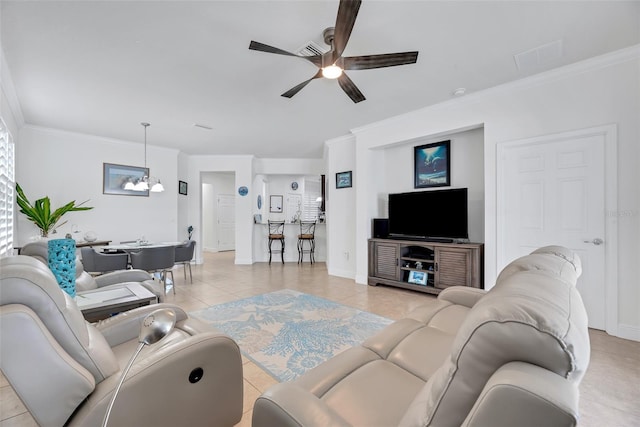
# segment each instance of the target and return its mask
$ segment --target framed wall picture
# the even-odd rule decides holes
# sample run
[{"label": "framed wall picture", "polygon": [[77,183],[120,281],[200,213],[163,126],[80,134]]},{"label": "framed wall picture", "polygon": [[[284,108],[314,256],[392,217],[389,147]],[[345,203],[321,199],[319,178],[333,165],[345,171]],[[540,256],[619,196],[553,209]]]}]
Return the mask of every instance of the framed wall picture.
[{"label": "framed wall picture", "polygon": [[130,181],[134,183],[138,182],[145,176],[149,176],[149,169],[147,168],[107,163],[103,163],[103,194],[135,196],[149,196],[149,190],[142,191],[128,190],[124,189],[125,184]]},{"label": "framed wall picture", "polygon": [[283,196],[281,195],[271,195],[270,198],[270,212],[275,213],[282,213],[283,211]]},{"label": "framed wall picture", "polygon": [[432,143],[414,147],[414,188],[421,188],[445,186],[450,186],[450,140]]},{"label": "framed wall picture", "polygon": [[180,195],[187,195],[188,193],[188,186],[187,182],[183,181],[179,181],[178,190]]},{"label": "framed wall picture", "polygon": [[342,172],[336,173],[336,187],[337,189],[346,188],[352,187],[352,171],[344,171],[346,172]]},{"label": "framed wall picture", "polygon": [[410,270],[408,278],[408,283],[416,284],[419,285],[423,285],[423,286],[427,284],[427,273],[423,271]]}]

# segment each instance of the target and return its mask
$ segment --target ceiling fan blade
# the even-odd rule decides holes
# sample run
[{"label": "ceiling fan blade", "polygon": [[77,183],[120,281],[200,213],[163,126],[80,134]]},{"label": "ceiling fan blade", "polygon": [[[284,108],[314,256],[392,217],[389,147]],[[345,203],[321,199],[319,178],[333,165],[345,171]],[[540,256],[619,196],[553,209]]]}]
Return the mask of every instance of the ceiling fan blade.
[{"label": "ceiling fan blade", "polygon": [[297,55],[293,53],[271,46],[258,42],[252,40],[250,43],[249,49],[264,52],[282,55],[289,56],[297,57],[308,60],[320,68],[322,64],[322,57],[319,55],[311,56],[307,56]]},{"label": "ceiling fan blade", "polygon": [[360,91],[352,80],[343,72],[341,76],[337,79],[340,86],[347,95],[351,98],[354,103],[358,103],[366,99]]},{"label": "ceiling fan blade", "polygon": [[281,96],[289,98],[293,97],[296,94],[302,89],[310,82],[315,79],[322,77],[322,71],[318,69],[318,72],[311,78],[306,81],[303,82],[290,89],[281,95]]},{"label": "ceiling fan blade", "polygon": [[380,68],[396,66],[416,63],[418,55],[417,50],[412,52],[408,52],[385,54],[360,56],[352,57],[344,57],[343,60],[344,70],[359,70]]},{"label": "ceiling fan blade", "polygon": [[334,49],[333,60],[337,60],[342,54],[346,46],[349,39],[361,4],[361,0],[341,0],[339,6],[336,20],[333,45]]}]

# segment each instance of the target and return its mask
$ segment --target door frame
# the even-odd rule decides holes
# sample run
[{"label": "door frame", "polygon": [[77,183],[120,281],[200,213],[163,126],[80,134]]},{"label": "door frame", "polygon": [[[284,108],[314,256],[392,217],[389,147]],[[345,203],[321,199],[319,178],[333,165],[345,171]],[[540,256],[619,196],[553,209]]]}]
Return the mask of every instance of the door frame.
[{"label": "door frame", "polygon": [[500,270],[504,266],[507,255],[504,251],[506,234],[505,230],[506,204],[504,198],[507,177],[504,165],[504,159],[506,150],[513,147],[537,145],[563,141],[592,136],[603,136],[605,143],[604,152],[605,198],[605,257],[604,261],[605,277],[605,331],[611,335],[618,336],[618,248],[618,230],[615,212],[617,211],[617,124],[605,125],[516,140],[506,141],[497,143],[496,173],[497,177],[496,194],[496,212],[497,216],[496,243],[497,248],[496,271]]}]

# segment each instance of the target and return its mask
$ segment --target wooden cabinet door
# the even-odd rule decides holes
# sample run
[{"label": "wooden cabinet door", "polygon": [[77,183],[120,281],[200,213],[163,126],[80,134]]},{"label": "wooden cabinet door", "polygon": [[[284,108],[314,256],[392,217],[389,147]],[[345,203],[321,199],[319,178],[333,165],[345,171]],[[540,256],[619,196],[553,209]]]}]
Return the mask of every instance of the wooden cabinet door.
[{"label": "wooden cabinet door", "polygon": [[398,265],[399,245],[395,243],[387,243],[375,242],[372,246],[373,252],[373,272],[373,276],[393,280],[399,280],[399,269]]},{"label": "wooden cabinet door", "polygon": [[472,250],[465,248],[459,248],[437,247],[435,251],[436,270],[434,283],[435,287],[443,289],[452,286],[471,286],[471,272],[472,268],[471,261]]}]

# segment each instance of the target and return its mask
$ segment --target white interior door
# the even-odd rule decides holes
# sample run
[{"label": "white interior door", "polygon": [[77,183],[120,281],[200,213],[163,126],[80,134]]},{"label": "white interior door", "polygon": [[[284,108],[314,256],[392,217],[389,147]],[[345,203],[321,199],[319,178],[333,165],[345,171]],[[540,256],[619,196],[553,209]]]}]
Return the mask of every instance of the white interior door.
[{"label": "white interior door", "polygon": [[498,150],[498,210],[499,214],[498,261],[500,269],[512,260],[542,246],[555,244],[567,247],[576,252],[582,260],[583,272],[577,286],[584,301],[589,318],[589,327],[606,330],[607,320],[607,296],[605,268],[605,247],[610,243],[605,235],[606,189],[605,158],[606,133],[596,133],[586,130],[523,141],[501,144]]},{"label": "white interior door", "polygon": [[220,194],[217,198],[218,237],[218,250],[222,251],[235,250],[235,196]]}]

